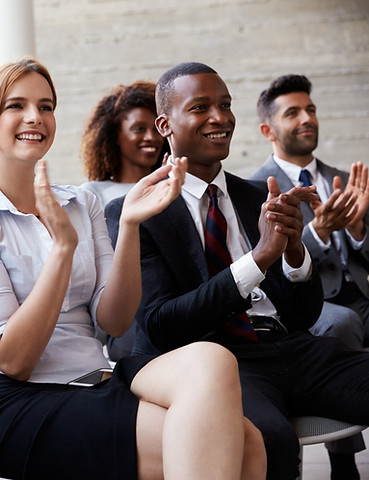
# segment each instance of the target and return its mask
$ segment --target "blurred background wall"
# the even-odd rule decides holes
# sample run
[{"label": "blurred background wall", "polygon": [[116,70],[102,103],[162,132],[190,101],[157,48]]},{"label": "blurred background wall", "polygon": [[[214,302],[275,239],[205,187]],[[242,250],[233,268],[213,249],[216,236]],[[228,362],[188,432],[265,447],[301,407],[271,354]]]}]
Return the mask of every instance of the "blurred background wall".
[{"label": "blurred background wall", "polygon": [[79,155],[80,138],[84,123],[96,102],[116,84],[148,79],[156,81],[165,70],[182,61],[198,61],[206,63],[216,69],[226,82],[233,97],[233,109],[238,119],[230,156],[226,162],[227,169],[246,178],[264,161],[271,151],[271,146],[259,132],[255,106],[258,95],[277,76],[287,73],[299,73],[307,75],[313,83],[312,97],[317,106],[320,123],[320,140],[316,155],[328,163],[347,169],[354,160],[369,163],[369,0],[110,0],[34,0],[34,18],[36,55],[49,69],[55,82],[59,100],[56,113],[58,128],[56,140],[48,155],[52,182],[78,184],[85,180]]}]

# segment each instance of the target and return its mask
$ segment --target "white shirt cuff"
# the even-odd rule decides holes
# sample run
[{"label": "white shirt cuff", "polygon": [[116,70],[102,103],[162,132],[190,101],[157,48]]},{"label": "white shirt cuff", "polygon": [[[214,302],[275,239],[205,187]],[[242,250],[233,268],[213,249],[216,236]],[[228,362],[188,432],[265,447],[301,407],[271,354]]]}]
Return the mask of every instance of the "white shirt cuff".
[{"label": "white shirt cuff", "polygon": [[303,282],[309,280],[311,276],[312,272],[312,263],[310,254],[307,249],[303,243],[304,251],[304,259],[302,265],[298,268],[294,268],[289,265],[285,260],[284,255],[282,257],[282,266],[283,272],[287,279],[292,282]]},{"label": "white shirt cuff", "polygon": [[[241,296],[246,299],[254,288],[259,287],[260,283],[264,280],[265,276],[260,270],[253,258],[252,252],[249,252],[231,264],[230,269]],[[298,268],[292,268],[285,260],[283,255],[282,258],[282,266],[283,272],[287,279],[292,282],[303,282],[310,279],[312,271],[312,263],[310,255],[304,243],[304,257],[303,264]]]},{"label": "white shirt cuff", "polygon": [[312,225],[312,222],[309,222],[308,226],[311,232],[311,233],[321,249],[324,251],[329,249],[331,245],[331,241],[329,236],[328,239],[326,243],[322,241]]},{"label": "white shirt cuff", "polygon": [[243,298],[247,298],[249,294],[254,288],[259,286],[262,280],[264,280],[265,276],[260,270],[254,260],[251,252],[249,252],[231,264],[230,268],[236,284],[240,293]]},{"label": "white shirt cuff", "polygon": [[345,229],[345,232],[353,249],[356,250],[360,250],[366,239],[367,235],[366,233],[363,239],[364,240],[358,241],[351,235],[347,229]]}]

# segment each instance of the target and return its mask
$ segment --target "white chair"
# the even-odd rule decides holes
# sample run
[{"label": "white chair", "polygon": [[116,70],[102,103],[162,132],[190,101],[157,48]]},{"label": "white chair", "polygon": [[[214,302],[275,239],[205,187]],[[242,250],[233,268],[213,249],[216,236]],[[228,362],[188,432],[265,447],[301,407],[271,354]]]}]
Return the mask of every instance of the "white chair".
[{"label": "white chair", "polygon": [[312,416],[302,416],[289,419],[298,436],[300,445],[300,457],[301,461],[300,468],[300,475],[297,480],[302,480],[303,464],[303,446],[338,440],[351,436],[360,432],[367,428],[367,426],[357,425],[328,418]]}]

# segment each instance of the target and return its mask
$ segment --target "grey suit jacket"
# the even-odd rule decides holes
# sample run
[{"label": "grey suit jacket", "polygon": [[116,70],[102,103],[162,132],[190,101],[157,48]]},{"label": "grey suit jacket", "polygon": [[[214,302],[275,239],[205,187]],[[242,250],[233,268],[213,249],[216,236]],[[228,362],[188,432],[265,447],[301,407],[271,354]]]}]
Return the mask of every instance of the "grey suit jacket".
[{"label": "grey suit jacket", "polygon": [[[341,260],[336,250],[333,245],[327,250],[323,250],[312,234],[307,224],[315,217],[313,211],[307,203],[302,203],[301,208],[304,218],[304,222],[305,226],[302,238],[310,252],[313,260],[318,267],[323,286],[325,298],[328,299],[335,296],[340,290],[342,281],[341,264]],[[369,299],[369,212],[366,213],[365,220],[367,235],[362,248],[358,251],[353,249],[344,230],[339,231],[339,239],[342,250],[347,262],[347,268],[359,288],[365,297]],[[274,176],[278,182],[282,192],[289,190],[293,185],[289,178],[274,160],[272,154],[261,168],[250,177],[253,179],[265,181],[269,176]],[[343,187],[347,184],[349,175],[348,173],[329,166],[318,160],[317,161],[318,169],[328,183],[331,194],[333,177],[337,175],[341,178]]]}]

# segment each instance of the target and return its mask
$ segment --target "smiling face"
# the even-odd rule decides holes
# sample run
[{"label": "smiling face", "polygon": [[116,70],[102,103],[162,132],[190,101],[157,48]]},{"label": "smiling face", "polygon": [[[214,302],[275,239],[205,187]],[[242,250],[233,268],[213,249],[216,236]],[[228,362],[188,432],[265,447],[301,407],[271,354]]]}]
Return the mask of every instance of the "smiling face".
[{"label": "smiling face", "polygon": [[27,161],[33,165],[45,155],[51,146],[55,135],[56,126],[55,122],[52,91],[46,79],[38,73],[32,72],[21,76],[12,84],[3,100],[0,112],[0,160],[5,159]]},{"label": "smiling face", "polygon": [[316,114],[316,107],[307,93],[303,92],[295,92],[282,95],[276,98],[275,102],[277,109],[269,125],[270,132],[270,140],[273,142],[276,155],[281,158],[302,165],[309,163],[312,158],[312,152],[317,147],[318,141],[318,122]]},{"label": "smiling face", "polygon": [[228,157],[230,144],[235,126],[235,118],[231,110],[231,97],[224,82],[216,73],[202,73],[201,74],[187,75],[176,78],[173,83],[173,93],[170,104],[171,108],[169,113],[158,118],[157,124],[163,136],[167,136],[174,156],[187,156],[189,160],[189,172],[207,181],[212,180],[220,169],[220,161]]},{"label": "smiling face", "polygon": [[159,133],[156,128],[155,123],[156,114],[149,109],[140,107],[134,108],[128,111],[121,123],[121,129],[118,138],[118,144],[122,153],[123,171],[128,169],[131,166],[142,168],[149,173],[158,160],[164,143],[164,139]]}]

